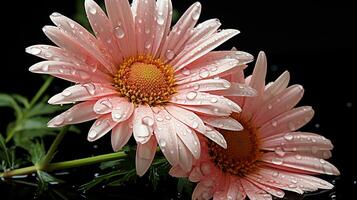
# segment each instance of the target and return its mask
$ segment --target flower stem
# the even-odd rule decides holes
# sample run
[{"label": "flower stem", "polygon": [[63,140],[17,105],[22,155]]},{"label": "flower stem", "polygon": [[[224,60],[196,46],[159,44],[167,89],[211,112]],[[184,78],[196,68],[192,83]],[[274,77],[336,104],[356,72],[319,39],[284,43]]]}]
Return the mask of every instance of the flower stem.
[{"label": "flower stem", "polygon": [[37,171],[37,170],[41,170],[49,172],[51,171],[60,170],[76,167],[90,165],[102,162],[115,160],[118,159],[123,158],[127,156],[128,155],[123,152],[115,152],[117,153],[112,153],[96,156],[85,158],[68,161],[53,163],[48,164],[47,166],[42,169],[39,169],[38,166],[34,166],[26,167],[9,171],[2,173],[0,173],[0,177],[9,177],[13,176],[18,175],[30,174]]},{"label": "flower stem", "polygon": [[47,78],[43,85],[41,87],[35,95],[31,100],[29,106],[29,108],[31,108],[36,104],[39,99],[47,89],[53,81],[55,79],[52,77],[48,77],[50,78]]},{"label": "flower stem", "polygon": [[46,168],[53,157],[56,151],[58,146],[62,140],[64,136],[68,131],[69,130],[69,126],[67,126],[62,129],[61,130],[59,134],[58,134],[50,147],[50,148],[44,158],[38,165],[38,167],[40,170]]}]

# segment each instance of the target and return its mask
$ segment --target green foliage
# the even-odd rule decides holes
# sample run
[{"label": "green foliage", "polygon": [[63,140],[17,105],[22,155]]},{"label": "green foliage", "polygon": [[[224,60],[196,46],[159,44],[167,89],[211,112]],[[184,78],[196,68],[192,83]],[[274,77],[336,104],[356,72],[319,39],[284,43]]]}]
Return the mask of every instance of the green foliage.
[{"label": "green foliage", "polygon": [[189,195],[189,196],[191,195],[193,190],[193,186],[194,186],[192,182],[191,182],[186,178],[179,178],[178,180],[177,187],[177,191],[180,193],[185,193]]},{"label": "green foliage", "polygon": [[10,169],[14,169],[16,167],[15,160],[15,149],[13,148],[7,148],[5,141],[5,140],[0,133],[0,153],[1,167],[2,171],[6,171]]}]

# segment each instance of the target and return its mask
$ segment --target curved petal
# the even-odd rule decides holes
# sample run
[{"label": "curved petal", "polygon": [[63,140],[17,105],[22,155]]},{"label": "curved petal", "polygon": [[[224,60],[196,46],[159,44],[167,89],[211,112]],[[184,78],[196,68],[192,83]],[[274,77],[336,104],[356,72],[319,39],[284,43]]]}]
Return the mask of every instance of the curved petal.
[{"label": "curved petal", "polygon": [[314,113],[313,109],[309,106],[305,106],[301,107],[295,108],[280,115],[271,120],[263,125],[259,129],[259,136],[260,138],[264,138],[275,134],[294,131],[300,128],[310,121],[313,117]]},{"label": "curved petal", "polygon": [[225,90],[229,88],[230,88],[231,84],[230,82],[224,79],[203,79],[205,80],[200,80],[195,82],[191,82],[186,84],[178,85],[177,88],[180,92],[187,91],[198,91],[202,92],[220,90]]},{"label": "curved petal", "polygon": [[220,21],[217,19],[209,19],[197,25],[192,31],[193,32],[192,36],[188,39],[186,43],[189,44],[193,44],[199,41],[199,40],[203,40],[210,36],[211,35],[216,32],[221,25]]},{"label": "curved petal", "polygon": [[203,182],[199,182],[196,186],[192,194],[192,199],[195,200],[206,200],[211,199],[213,195],[211,189],[206,186],[205,185]]},{"label": "curved petal", "polygon": [[57,116],[48,122],[48,127],[61,127],[65,125],[71,124],[75,124],[84,122],[92,120],[97,118],[99,115],[93,111],[93,107],[95,103],[95,101],[87,101],[85,102],[79,103],[71,107],[71,108]]},{"label": "curved petal", "polygon": [[119,151],[123,146],[127,144],[132,135],[132,121],[129,117],[129,119],[123,122],[119,123],[112,129],[111,140],[111,144],[114,151]]},{"label": "curved petal", "polygon": [[277,95],[284,90],[285,90],[288,85],[290,78],[290,73],[287,71],[286,71],[280,75],[268,88],[267,86],[264,92],[263,99],[264,102],[272,97]]},{"label": "curved petal", "polygon": [[243,130],[243,126],[236,120],[230,117],[226,117],[210,116],[200,116],[201,119],[207,124],[220,129],[230,130],[235,131],[239,131]]},{"label": "curved petal", "polygon": [[256,91],[251,87],[245,84],[235,83],[231,83],[230,87],[224,90],[211,91],[210,93],[215,95],[228,96],[233,97],[231,96],[248,97],[253,97],[257,95]]},{"label": "curved petal", "polygon": [[133,132],[135,140],[139,143],[143,144],[147,142],[150,139],[153,132],[154,120],[152,111],[150,107],[146,105],[139,105],[135,110],[134,114],[133,123]]},{"label": "curved petal", "polygon": [[117,122],[121,122],[126,120],[129,118],[130,118],[134,111],[134,107],[133,103],[127,101],[127,100],[123,100],[125,101],[122,101],[118,104],[114,105],[111,115],[113,120]]},{"label": "curved petal", "polygon": [[87,139],[91,142],[96,140],[102,137],[114,127],[117,125],[117,122],[113,121],[110,114],[108,114],[100,117],[96,120],[90,129],[88,135]]},{"label": "curved petal", "polygon": [[218,131],[211,127],[207,125],[206,126],[206,131],[205,133],[201,133],[216,143],[221,146],[221,147],[226,149],[227,147],[227,143],[223,135],[218,132]]},{"label": "curved petal", "polygon": [[58,94],[57,94],[48,100],[49,105],[50,104],[67,104],[75,102],[82,101],[93,100],[103,96],[114,94],[118,93],[117,92],[112,86],[94,83],[86,83],[84,84],[78,84],[67,88],[62,92]]},{"label": "curved petal", "polygon": [[112,112],[113,108],[114,107],[120,104],[121,102],[126,101],[126,99],[122,97],[118,97],[117,95],[112,95],[114,96],[106,96],[97,100],[93,108],[94,111],[99,114],[106,114]]},{"label": "curved petal", "polygon": [[177,139],[178,145],[178,152],[179,164],[182,168],[184,170],[187,172],[189,172],[191,170],[192,166],[192,162],[193,158],[191,153],[190,151],[185,145],[180,138]]},{"label": "curved petal", "polygon": [[136,159],[136,169],[137,173],[139,176],[143,176],[149,168],[154,158],[156,151],[157,143],[154,137],[153,137],[144,144],[139,143],[137,144]]},{"label": "curved petal", "polygon": [[221,116],[229,116],[232,112],[232,110],[228,107],[224,105],[217,105],[213,106],[209,105],[177,105],[180,107],[184,108],[184,109],[192,111],[201,116],[202,115]]},{"label": "curved petal", "polygon": [[249,178],[250,177],[244,177],[247,179],[252,183],[258,187],[258,188],[262,189],[266,192],[274,196],[281,198],[283,198],[285,194],[284,191],[274,187],[270,185],[268,186],[260,183],[254,180]]},{"label": "curved petal", "polygon": [[174,177],[179,177],[177,178],[181,177],[181,178],[189,176],[188,175],[188,173],[182,169],[180,165],[175,165],[177,166],[174,166],[170,169],[169,174]]},{"label": "curved petal", "polygon": [[247,196],[251,199],[258,199],[271,200],[272,198],[273,197],[269,194],[268,194],[263,190],[259,188],[254,185],[249,181],[247,179],[241,178],[243,179],[240,179],[242,185]]},{"label": "curved petal", "polygon": [[[189,150],[191,152],[195,159],[199,159],[201,150],[200,149],[200,143],[198,138],[195,132],[194,132],[188,127],[184,124],[178,120],[174,119],[172,119],[174,122],[175,126],[176,134]],[[179,149],[180,151],[180,147],[179,145]]]},{"label": "curved petal", "polygon": [[81,62],[77,59],[76,59],[70,55],[64,50],[58,47],[49,45],[34,45],[26,48],[25,51],[28,53],[39,57],[50,61],[59,61],[72,63],[79,62]]}]

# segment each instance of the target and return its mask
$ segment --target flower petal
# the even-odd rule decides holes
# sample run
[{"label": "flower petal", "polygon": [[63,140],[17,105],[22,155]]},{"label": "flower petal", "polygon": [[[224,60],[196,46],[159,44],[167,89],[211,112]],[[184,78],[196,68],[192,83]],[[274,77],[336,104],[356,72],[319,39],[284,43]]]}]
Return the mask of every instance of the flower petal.
[{"label": "flower petal", "polygon": [[108,96],[98,99],[93,108],[96,113],[101,114],[106,114],[112,112],[113,108],[114,107],[124,101],[126,101],[126,99],[122,97],[119,97],[116,95],[112,96]]},{"label": "flower petal", "polygon": [[182,168],[184,170],[187,172],[189,172],[191,170],[192,166],[192,155],[190,151],[185,145],[179,137],[177,141],[178,143],[178,150],[179,148],[178,154],[179,160],[179,164]]},{"label": "flower petal", "polygon": [[273,197],[269,194],[268,194],[263,190],[259,188],[254,185],[249,181],[247,179],[241,178],[240,180],[246,194],[249,198],[250,199],[258,199],[271,200],[272,198]]},{"label": "flower petal", "polygon": [[28,47],[24,50],[28,53],[39,57],[47,60],[54,61],[59,61],[72,63],[79,62],[79,61],[80,60],[76,59],[70,55],[64,50],[58,47],[49,45],[34,45],[29,47]]},{"label": "flower petal", "polygon": [[208,125],[206,125],[206,131],[205,133],[201,133],[216,143],[221,146],[221,147],[226,149],[227,147],[227,143],[223,135],[221,134],[216,130],[212,127],[211,127]]},{"label": "flower petal", "polygon": [[108,114],[100,117],[96,120],[90,129],[88,135],[87,139],[91,142],[96,140],[103,136],[108,132],[114,127],[117,125],[117,122],[113,121],[110,114]]},{"label": "flower petal", "polygon": [[230,130],[235,131],[239,131],[243,130],[243,126],[236,120],[230,117],[209,116],[200,116],[201,119],[207,124],[220,129]]},{"label": "flower petal", "polygon": [[151,139],[144,144],[139,143],[137,144],[136,159],[136,167],[137,175],[142,176],[144,175],[149,168],[154,158],[156,151],[157,143],[154,137],[151,138]]},{"label": "flower petal", "polygon": [[118,104],[114,105],[114,107],[111,114],[113,120],[117,122],[121,122],[126,120],[132,116],[134,110],[134,106],[133,103],[126,101],[128,100],[123,100],[125,101],[122,101]]},{"label": "flower petal", "polygon": [[314,114],[314,112],[312,108],[308,106],[305,106],[301,107],[295,108],[280,115],[276,117],[270,121],[266,123],[259,128],[260,135],[258,136],[261,138],[267,137],[275,134],[294,131],[298,129],[303,126],[310,121]]},{"label": "flower petal", "polygon": [[211,91],[210,93],[215,95],[228,96],[232,96],[249,97],[253,97],[257,95],[256,91],[251,87],[245,84],[235,83],[231,83],[230,87],[224,90]]},{"label": "flower petal", "polygon": [[256,111],[254,119],[255,122],[258,126],[263,124],[272,119],[280,114],[292,109],[301,99],[304,93],[303,87],[300,85],[293,85],[288,88],[282,92],[278,95],[268,100]]},{"label": "flower petal", "polygon": [[289,168],[297,169],[309,172],[319,173],[323,174],[334,175],[339,175],[340,173],[337,168],[328,162],[322,159],[312,157],[302,156],[301,156],[297,153],[289,152],[285,153],[282,157],[277,157],[276,153],[270,152],[269,153],[265,153],[261,159],[265,162]]},{"label": "flower petal", "polygon": [[117,92],[112,86],[94,83],[86,83],[84,84],[78,84],[67,88],[62,92],[58,94],[57,94],[48,100],[49,105],[50,104],[67,104],[80,101],[84,101],[97,99],[99,97],[118,93]]},{"label": "flower petal", "polygon": [[132,135],[132,120],[130,119],[126,120],[126,121],[119,123],[112,129],[111,140],[112,147],[114,151],[118,151],[128,142]]},{"label": "flower petal", "polygon": [[200,151],[201,153],[200,147],[200,143],[198,138],[195,132],[194,133],[191,129],[181,122],[180,121],[173,118],[172,120],[174,121],[175,126],[176,134],[189,150],[191,152],[195,159],[198,159],[200,156]]},{"label": "flower petal", "polygon": [[263,99],[264,102],[272,97],[277,95],[284,90],[285,90],[288,85],[290,78],[290,73],[287,71],[286,71],[278,77],[268,88],[267,86],[264,92]]},{"label": "flower petal", "polygon": [[135,110],[133,121],[133,132],[135,140],[139,143],[143,144],[147,142],[150,138],[153,132],[154,120],[152,111],[149,106],[145,105],[139,105]]},{"label": "flower petal", "polygon": [[230,88],[231,84],[229,81],[222,79],[203,79],[205,80],[200,80],[195,82],[191,82],[186,84],[178,85],[177,88],[180,92],[187,91],[200,91],[202,92],[220,90],[225,90],[229,88]]},{"label": "flower petal", "polygon": [[87,101],[85,102],[79,103],[71,107],[71,108],[57,116],[48,122],[48,127],[61,127],[70,124],[75,124],[84,122],[92,120],[97,118],[99,115],[93,111],[93,107],[95,103],[95,101]]},{"label": "flower petal", "polygon": [[172,116],[165,110],[154,106],[153,110],[155,121],[154,132],[159,145],[161,150],[167,159],[170,164],[174,166],[174,165],[178,164],[179,160],[178,155],[178,145],[177,140],[178,140],[175,129],[172,119]]},{"label": "flower petal", "polygon": [[192,36],[188,39],[186,43],[189,44],[193,44],[199,41],[199,40],[203,40],[207,38],[211,35],[216,32],[221,25],[220,21],[217,19],[209,19],[197,25],[192,31],[193,32]]}]

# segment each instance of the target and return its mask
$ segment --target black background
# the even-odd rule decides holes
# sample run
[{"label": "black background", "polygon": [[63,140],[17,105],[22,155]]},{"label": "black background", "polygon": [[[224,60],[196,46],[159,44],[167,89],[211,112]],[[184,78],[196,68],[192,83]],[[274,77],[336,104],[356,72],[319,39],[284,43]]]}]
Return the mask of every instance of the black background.
[{"label": "black background", "polygon": [[[341,170],[341,176],[333,181],[336,185],[335,191],[324,194],[306,197],[306,199],[338,199],[352,199],[356,194],[357,184],[356,143],[355,114],[356,77],[354,72],[356,67],[356,41],[357,33],[355,29],[357,23],[356,8],[348,1],[335,1],[330,3],[323,1],[287,1],[281,2],[261,1],[210,1],[201,1],[203,8],[200,21],[212,18],[219,18],[223,24],[221,28],[236,28],[242,33],[219,48],[226,49],[235,46],[256,56],[261,49],[267,53],[269,63],[268,80],[270,81],[278,77],[283,71],[287,70],[291,72],[292,84],[299,83],[305,87],[305,95],[300,105],[311,105],[315,110],[315,118],[303,129],[321,134],[331,139],[335,147],[331,161]],[[29,97],[33,95],[43,82],[41,76],[28,72],[28,68],[39,60],[33,56],[24,53],[24,48],[34,44],[49,43],[42,32],[41,28],[51,23],[48,17],[52,12],[57,11],[71,17],[75,11],[75,1],[55,1],[37,0],[35,1],[3,1],[1,7],[1,40],[0,93],[19,93]],[[181,13],[195,1],[189,0],[175,0],[172,5]],[[10,120],[7,112],[2,110],[0,114],[1,131],[5,130],[3,122]],[[131,186],[126,192],[136,195],[140,187]],[[151,193],[147,188],[142,190],[143,195],[158,196],[157,192]],[[59,87],[54,87],[48,92],[52,95],[59,91]],[[175,198],[176,194],[160,195],[164,199],[171,197]],[[56,81],[55,85],[69,85],[63,81]],[[82,151],[79,147],[71,146],[72,151]],[[10,188],[7,184],[1,184],[0,189]],[[249,74],[253,68],[251,64],[248,70]],[[85,143],[85,136],[80,138]],[[334,179],[328,176],[327,181]],[[109,152],[111,148],[103,148]],[[176,191],[172,183],[173,190],[167,192]],[[109,145],[107,141],[103,144]]]}]

